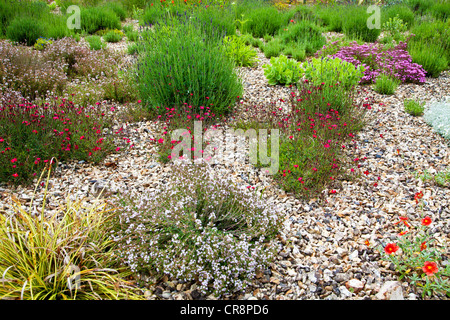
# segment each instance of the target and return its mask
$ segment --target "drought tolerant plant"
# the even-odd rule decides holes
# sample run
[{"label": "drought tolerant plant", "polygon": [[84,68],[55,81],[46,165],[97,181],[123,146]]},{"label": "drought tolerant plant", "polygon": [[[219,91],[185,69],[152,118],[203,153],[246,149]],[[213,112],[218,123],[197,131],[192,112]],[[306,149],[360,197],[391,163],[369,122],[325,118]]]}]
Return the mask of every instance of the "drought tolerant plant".
[{"label": "drought tolerant plant", "polygon": [[115,29],[113,30],[107,31],[103,37],[106,42],[108,42],[115,43],[121,41],[124,36],[125,36],[123,32],[119,30]]},{"label": "drought tolerant plant", "polygon": [[289,21],[293,17],[293,12],[290,11],[280,12],[275,8],[271,6],[261,6],[253,9],[245,15],[245,18],[248,19],[247,23],[245,24],[246,30],[250,33],[255,37],[260,38],[264,37],[265,35],[269,35],[274,36],[277,31],[281,28],[287,25]]},{"label": "drought tolerant plant", "polygon": [[283,49],[283,45],[280,39],[274,38],[262,46],[262,50],[266,58],[270,59],[270,58],[279,56],[281,53]]},{"label": "drought tolerant plant", "polygon": [[106,48],[107,44],[103,42],[100,36],[94,35],[89,35],[91,36],[86,36],[85,39],[88,43],[91,50],[98,50]]},{"label": "drought tolerant plant", "polygon": [[252,47],[245,44],[245,40],[244,38],[234,35],[225,37],[223,43],[225,51],[227,56],[233,60],[237,65],[245,67],[250,67],[255,65],[258,61],[256,51]]},{"label": "drought tolerant plant", "polygon": [[373,43],[358,45],[355,41],[348,46],[340,48],[332,57],[337,57],[343,60],[351,63],[356,66],[363,65],[365,68],[365,74],[360,83],[373,83],[380,73],[390,75],[404,82],[425,83],[425,71],[420,65],[412,62],[412,58],[406,50],[408,44],[401,42],[393,48],[385,48],[380,44],[371,44]]},{"label": "drought tolerant plant", "polygon": [[119,18],[113,10],[106,7],[88,7],[86,8],[82,7],[80,13],[82,22],[81,25],[81,29],[87,33],[92,34],[99,30],[114,29],[121,29],[121,24]]},{"label": "drought tolerant plant", "polygon": [[0,288],[0,299],[41,300],[69,300],[142,299],[135,285],[127,279],[132,273],[118,264],[115,252],[117,245],[109,236],[111,229],[109,222],[114,219],[115,211],[105,203],[99,203],[89,207],[79,202],[66,202],[58,212],[52,214],[46,209],[48,180],[41,205],[36,206],[32,200],[28,208],[24,208],[17,200],[13,205],[12,211],[0,214],[0,271],[2,275],[2,284]]},{"label": "drought tolerant plant", "polygon": [[393,39],[394,40],[398,43],[401,41],[406,41],[406,36],[404,33],[407,29],[407,24],[402,21],[397,14],[397,16],[393,18],[389,18],[389,20],[383,24],[382,29],[386,34],[385,35],[383,39],[384,44],[385,43],[387,42],[385,38],[388,38],[391,43]]},{"label": "drought tolerant plant", "polygon": [[313,58],[310,61],[303,63],[302,68],[305,78],[309,80],[315,85],[319,85],[323,83],[327,86],[335,84],[338,82],[346,89],[356,86],[364,75],[364,66],[360,65],[357,67],[350,63],[337,58]]},{"label": "drought tolerant plant", "polygon": [[262,66],[264,70],[264,74],[267,80],[269,85],[275,85],[279,84],[288,86],[291,84],[295,84],[300,79],[302,70],[301,69],[301,63],[298,62],[283,55],[278,56],[280,57],[272,57],[270,60],[270,64],[265,64]]},{"label": "drought tolerant plant", "polygon": [[366,11],[366,7],[352,6],[345,9],[345,15],[342,17],[343,21],[342,29],[344,34],[348,37],[362,40],[366,42],[375,42],[380,34],[382,29],[375,28],[369,29],[367,25],[367,21],[370,16]]},{"label": "drought tolerant plant", "polygon": [[[430,226],[433,222],[431,217],[422,215],[420,225],[415,226],[409,221],[408,217],[401,216],[394,226],[399,224],[403,227],[398,234],[399,241],[385,244],[378,248],[379,252],[383,252],[383,259],[394,264],[395,269],[400,275],[399,279],[405,279],[412,285],[420,288],[422,292],[422,297],[429,296],[434,292],[445,294],[450,298],[450,264],[438,266],[445,255],[445,249],[438,244],[433,237]],[[423,196],[423,192],[417,192],[414,197],[417,204]],[[420,204],[423,210],[423,203]]]},{"label": "drought tolerant plant", "polygon": [[28,46],[31,46],[35,44],[38,38],[45,36],[45,28],[42,22],[35,18],[27,17],[16,17],[10,24],[7,28],[6,33],[7,38],[15,42],[25,44]]},{"label": "drought tolerant plant", "polygon": [[324,196],[323,191],[336,185],[340,176],[346,176],[348,164],[342,152],[348,142],[354,137],[354,133],[361,129],[364,125],[364,116],[367,109],[371,108],[371,100],[366,100],[360,105],[355,102],[355,91],[348,91],[337,85],[330,88],[322,86],[316,86],[305,80],[298,83],[298,90],[291,93],[289,101],[284,101],[288,104],[288,109],[272,105],[256,108],[253,112],[258,123],[268,123],[268,128],[280,128],[279,166],[280,170],[274,177],[283,190],[294,193],[296,197],[307,198]]},{"label": "drought tolerant plant", "polygon": [[441,101],[431,103],[425,107],[424,115],[424,119],[436,132],[440,134],[446,139],[450,141],[450,101],[448,98]]},{"label": "drought tolerant plant", "polygon": [[178,24],[174,23],[169,29],[163,24],[154,26],[155,30],[149,30],[143,33],[143,38],[139,46],[139,58],[136,68],[138,90],[143,103],[147,104],[150,109],[156,112],[156,107],[162,107],[158,110],[163,112],[165,107],[172,108],[179,108],[185,103],[192,105],[198,112],[200,106],[209,106],[215,114],[224,114],[229,112],[233,106],[238,96],[242,95],[242,84],[236,72],[234,62],[227,57],[222,46],[222,40],[225,35],[223,30],[218,29],[211,23],[198,25],[195,20],[187,18]]},{"label": "drought tolerant plant", "polygon": [[34,45],[34,48],[37,50],[43,50],[48,44],[52,44],[54,42],[50,39],[48,39],[41,37],[40,38],[39,37]]},{"label": "drought tolerant plant", "polygon": [[405,28],[408,29],[413,25],[415,21],[415,17],[413,12],[408,6],[404,5],[393,5],[388,7],[382,8],[381,13],[380,11],[381,17],[381,24],[383,25],[395,19],[395,18],[399,19],[403,23]]},{"label": "drought tolerant plant", "polygon": [[375,91],[381,94],[390,95],[394,94],[396,89],[400,82],[401,81],[397,79],[385,74],[379,74],[375,81],[374,88]]},{"label": "drought tolerant plant", "polygon": [[437,78],[444,70],[448,69],[449,62],[446,56],[446,51],[441,43],[429,42],[416,42],[414,41],[408,44],[408,51],[411,56],[412,60],[416,63],[422,66],[425,71],[427,76]]},{"label": "drought tolerant plant", "polygon": [[274,249],[270,242],[278,232],[283,219],[282,208],[265,202],[260,192],[244,185],[236,185],[229,176],[219,175],[207,164],[182,162],[171,168],[172,174],[169,182],[156,191],[144,194],[135,193],[124,197],[118,205],[121,213],[117,221],[116,232],[112,235],[120,248],[118,255],[132,271],[160,276],[166,275],[179,281],[196,281],[202,293],[212,293],[217,296],[243,290],[248,286],[258,270],[264,270],[273,259]]},{"label": "drought tolerant plant", "polygon": [[414,116],[419,116],[423,114],[424,108],[424,103],[417,102],[416,100],[410,99],[405,99],[404,102],[404,108],[406,112]]},{"label": "drought tolerant plant", "polygon": [[[112,123],[111,110],[104,105],[99,103],[94,106],[84,107],[74,105],[72,101],[61,98],[57,99],[53,98],[50,102],[35,104],[25,101],[18,103],[2,102],[0,108],[0,181],[18,184],[31,182],[52,158],[61,161],[72,159],[83,160],[98,163],[109,153],[117,149],[113,137],[103,130],[110,128]],[[120,129],[115,136],[122,135]]]}]

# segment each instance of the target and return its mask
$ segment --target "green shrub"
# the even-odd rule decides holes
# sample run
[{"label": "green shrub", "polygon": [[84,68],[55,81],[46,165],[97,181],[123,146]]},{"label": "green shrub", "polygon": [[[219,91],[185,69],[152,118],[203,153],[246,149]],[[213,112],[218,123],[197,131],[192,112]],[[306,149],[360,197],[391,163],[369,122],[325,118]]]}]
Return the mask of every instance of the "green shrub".
[{"label": "green shrub", "polygon": [[100,36],[94,35],[89,36],[85,37],[85,39],[88,43],[91,50],[98,50],[106,48],[106,43],[102,42],[102,40]]},{"label": "green shrub", "polygon": [[426,42],[410,42],[408,45],[408,51],[411,56],[413,62],[421,65],[426,72],[428,76],[436,78],[441,74],[441,72],[447,69],[449,61],[447,59],[446,51],[440,43],[432,42]]},{"label": "green shrub", "polygon": [[288,86],[288,85],[297,83],[301,76],[301,63],[297,62],[292,59],[288,59],[285,55],[281,55],[278,57],[272,57],[270,60],[270,64],[265,64],[262,66],[264,70],[264,74],[268,81],[268,85],[275,85],[279,84]]},{"label": "green shrub", "polygon": [[446,19],[450,18],[450,2],[446,1],[441,1],[443,2],[437,2],[426,11],[428,12],[437,19],[439,19],[443,21],[446,21]]},{"label": "green shrub", "polygon": [[132,271],[160,276],[164,275],[181,282],[197,280],[199,292],[218,296],[243,290],[250,284],[257,272],[265,269],[274,257],[274,246],[269,243],[276,235],[281,226],[282,208],[263,201],[259,193],[245,187],[236,186],[229,176],[217,175],[209,165],[191,164],[180,163],[172,167],[173,173],[168,184],[155,192],[147,194],[135,193],[125,198],[118,204],[121,214],[117,222],[117,230],[112,236],[118,240],[119,251],[118,256],[125,261]]},{"label": "green shrub", "polygon": [[227,56],[231,58],[237,65],[246,67],[250,67],[254,65],[258,61],[256,52],[252,47],[245,45],[244,39],[235,35],[231,36],[225,37],[224,42],[224,48]]},{"label": "green shrub", "polygon": [[330,31],[338,32],[342,32],[343,28],[343,23],[345,19],[343,17],[345,13],[345,6],[317,6],[315,8],[319,21]]},{"label": "green shrub", "polygon": [[293,59],[297,60],[298,61],[303,61],[306,57],[306,53],[305,48],[294,44],[295,45],[290,44],[292,45],[286,45],[283,50],[283,54],[287,56],[289,56]]},{"label": "green shrub", "polygon": [[6,35],[9,40],[16,42],[26,44],[27,46],[31,46],[35,44],[38,38],[45,37],[45,28],[43,24],[38,20],[28,17],[16,17],[6,29]]},{"label": "green shrub", "polygon": [[112,10],[105,7],[91,7],[87,8],[81,8],[81,29],[88,33],[92,34],[99,30],[110,29],[121,29],[121,25],[119,17]]},{"label": "green shrub", "polygon": [[432,7],[435,2],[433,1],[435,0],[408,0],[408,6],[414,11],[418,14],[421,15],[425,13],[428,9]]},{"label": "green shrub", "polygon": [[263,45],[262,50],[266,58],[276,57],[280,55],[283,49],[283,45],[280,39],[274,39],[270,41]]},{"label": "green shrub", "polygon": [[121,41],[124,36],[123,32],[119,30],[115,29],[116,30],[111,30],[106,33],[103,37],[103,39],[107,42],[115,43]]},{"label": "green shrub", "polygon": [[388,75],[384,74],[380,74],[376,79],[374,86],[374,90],[379,93],[381,94],[390,95],[394,94],[397,87],[400,83],[400,80],[393,78]]},{"label": "green shrub", "polygon": [[[213,113],[224,114],[230,111],[238,96],[242,95],[242,84],[234,68],[234,63],[226,56],[221,43],[224,33],[216,33],[213,39],[212,33],[202,32],[207,28],[216,28],[213,24],[198,26],[195,21],[188,18],[184,23],[168,28],[163,24],[154,26],[154,30],[143,33],[144,38],[140,45],[137,79],[141,98],[152,110],[156,110],[156,106],[160,106],[159,112],[164,112],[166,108],[179,108],[186,103],[192,106],[197,111],[200,106],[210,106]],[[206,34],[210,34],[209,39]]]},{"label": "green shrub", "polygon": [[414,116],[419,116],[423,114],[424,110],[424,103],[421,103],[416,101],[412,99],[405,99],[404,102],[404,108],[406,112]]},{"label": "green shrub", "polygon": [[344,19],[343,24],[343,32],[347,37],[354,38],[362,40],[366,42],[375,42],[381,32],[381,29],[375,28],[369,29],[367,25],[367,21],[370,16],[366,11],[366,7],[348,7],[342,19]]},{"label": "green shrub", "polygon": [[125,8],[123,6],[121,2],[117,1],[108,1],[101,7],[105,7],[111,10],[118,16],[121,21],[125,21],[125,20],[127,16],[127,12]]},{"label": "green shrub", "polygon": [[364,75],[364,66],[360,64],[357,68],[351,63],[344,61],[339,58],[312,58],[312,60],[303,64],[302,67],[306,79],[310,80],[313,84],[317,86],[323,83],[327,86],[336,84],[338,82],[346,89],[356,86]]},{"label": "green shrub", "polygon": [[324,36],[322,36],[322,30],[316,25],[312,22],[305,20],[294,23],[290,23],[287,28],[278,32],[276,38],[280,38],[282,42],[285,46],[291,44],[300,47],[304,49],[307,55],[311,55],[321,48],[326,44],[326,40]]},{"label": "green shrub", "polygon": [[[418,43],[422,43],[422,45],[426,45],[430,43],[441,46],[448,61],[450,61],[450,30],[449,26],[450,20],[446,23],[440,20],[428,23],[422,23],[413,27],[411,31],[415,36],[408,42],[408,46]],[[432,52],[432,50],[429,51]]]},{"label": "green shrub", "polygon": [[382,9],[381,12],[381,23],[384,24],[391,20],[395,18],[399,19],[405,24],[407,29],[408,29],[413,26],[415,18],[413,11],[407,6],[405,5],[394,5],[387,7],[387,9]]},{"label": "green shrub", "polygon": [[254,37],[261,38],[267,34],[273,36],[281,28],[287,25],[293,14],[292,12],[279,12],[275,7],[269,6],[265,6],[252,9],[245,17],[248,21],[245,25],[246,28]]}]

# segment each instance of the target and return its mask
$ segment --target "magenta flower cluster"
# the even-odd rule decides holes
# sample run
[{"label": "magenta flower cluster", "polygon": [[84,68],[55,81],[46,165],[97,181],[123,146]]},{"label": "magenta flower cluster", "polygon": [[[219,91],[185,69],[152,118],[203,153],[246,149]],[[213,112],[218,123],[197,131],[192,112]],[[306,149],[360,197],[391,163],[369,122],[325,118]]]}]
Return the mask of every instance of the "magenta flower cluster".
[{"label": "magenta flower cluster", "polygon": [[343,60],[351,63],[356,66],[362,65],[366,68],[360,83],[374,83],[379,74],[386,74],[405,82],[424,83],[426,72],[421,65],[412,62],[412,58],[407,51],[407,42],[401,42],[395,47],[387,49],[381,44],[377,43],[369,43],[360,45],[353,41],[349,46],[340,48],[332,57],[335,58],[337,57]]}]

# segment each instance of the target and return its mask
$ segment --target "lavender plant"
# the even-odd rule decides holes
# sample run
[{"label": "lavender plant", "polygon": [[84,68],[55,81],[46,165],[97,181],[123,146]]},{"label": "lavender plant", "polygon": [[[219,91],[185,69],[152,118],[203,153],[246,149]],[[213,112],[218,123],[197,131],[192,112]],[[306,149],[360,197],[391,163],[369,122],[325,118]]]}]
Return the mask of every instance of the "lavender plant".
[{"label": "lavender plant", "polygon": [[148,272],[161,276],[165,274],[181,281],[198,280],[200,290],[204,293],[211,292],[217,295],[229,293],[243,289],[248,285],[258,269],[267,265],[273,256],[273,246],[269,246],[266,242],[276,235],[280,226],[282,214],[281,208],[269,204],[261,199],[256,192],[245,186],[236,186],[229,177],[219,176],[206,164],[193,165],[183,162],[178,166],[173,168],[173,175],[166,185],[156,192],[134,194],[122,201],[116,230],[112,236],[120,245],[119,255],[134,272]]}]

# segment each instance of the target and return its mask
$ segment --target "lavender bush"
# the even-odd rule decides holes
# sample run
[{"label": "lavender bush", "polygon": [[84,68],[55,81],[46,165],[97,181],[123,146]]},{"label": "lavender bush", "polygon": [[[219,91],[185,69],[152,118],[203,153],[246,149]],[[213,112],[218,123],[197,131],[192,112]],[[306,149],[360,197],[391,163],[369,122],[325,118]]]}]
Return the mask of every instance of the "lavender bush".
[{"label": "lavender bush", "polygon": [[331,57],[338,58],[351,63],[357,67],[361,65],[365,67],[365,71],[360,83],[374,83],[379,74],[384,74],[396,78],[403,82],[424,83],[426,72],[420,65],[413,63],[411,57],[406,49],[407,43],[401,42],[393,48],[387,49],[381,44],[377,43],[358,44],[353,41],[349,46],[342,47]]},{"label": "lavender bush", "polygon": [[113,238],[120,243],[120,250],[118,254],[134,272],[148,272],[161,276],[165,274],[180,281],[198,280],[199,290],[205,293],[211,292],[217,295],[229,293],[243,289],[248,285],[258,269],[267,265],[273,256],[273,250],[265,243],[278,233],[282,215],[281,208],[268,204],[250,188],[245,186],[237,187],[229,177],[219,176],[207,165],[194,165],[183,163],[173,169],[173,175],[164,188],[156,192],[135,194],[124,200],[121,206],[121,213]]}]

